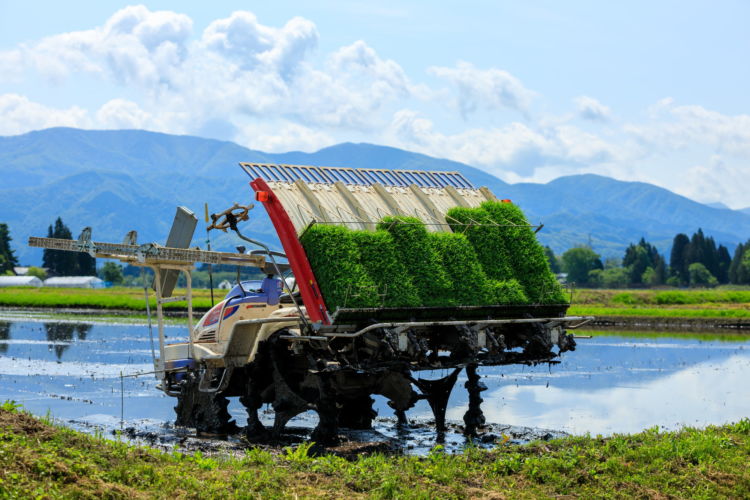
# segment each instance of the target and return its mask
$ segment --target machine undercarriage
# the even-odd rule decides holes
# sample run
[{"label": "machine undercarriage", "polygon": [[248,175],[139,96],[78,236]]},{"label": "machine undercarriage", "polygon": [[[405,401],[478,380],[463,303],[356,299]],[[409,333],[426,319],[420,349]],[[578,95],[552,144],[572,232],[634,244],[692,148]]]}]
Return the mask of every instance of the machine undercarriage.
[{"label": "machine undercarriage", "polygon": [[[226,434],[237,430],[226,409],[229,397],[238,397],[248,412],[247,438],[252,441],[279,440],[289,419],[310,410],[317,413],[319,422],[310,439],[326,445],[336,441],[338,426],[353,429],[370,429],[376,413],[372,407],[374,394],[384,396],[401,424],[407,424],[407,412],[419,400],[426,400],[432,410],[439,440],[445,430],[445,416],[448,399],[462,370],[466,370],[469,405],[464,418],[464,433],[475,437],[484,423],[481,392],[487,388],[480,382],[478,367],[517,364],[557,363],[559,354],[576,348],[573,336],[563,331],[562,324],[578,318],[544,319],[540,321],[527,312],[525,322],[516,321],[495,325],[478,322],[451,320],[432,325],[380,327],[373,319],[361,335],[337,337],[323,329],[315,335],[299,335],[287,328],[279,330],[261,344],[253,362],[239,369],[231,370],[230,380],[222,392],[200,392],[200,377],[212,377],[215,384],[225,375],[223,370],[195,369],[170,380],[172,389],[178,394],[177,425],[193,427],[206,434]],[[276,418],[270,429],[263,426],[257,412],[265,404],[271,405]],[[420,372],[447,371],[449,375],[436,379],[420,378]]]}]

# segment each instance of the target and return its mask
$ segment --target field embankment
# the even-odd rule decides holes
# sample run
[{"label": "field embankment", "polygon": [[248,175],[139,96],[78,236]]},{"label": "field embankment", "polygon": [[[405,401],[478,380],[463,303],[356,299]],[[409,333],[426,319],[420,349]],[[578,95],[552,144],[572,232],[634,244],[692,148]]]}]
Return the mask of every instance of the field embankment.
[{"label": "field embankment", "polygon": [[651,429],[636,435],[605,438],[575,437],[520,446],[501,444],[494,450],[469,449],[458,455],[448,455],[436,450],[426,457],[369,455],[350,461],[331,455],[308,457],[306,445],[276,453],[252,447],[241,457],[169,453],[87,435],[51,425],[17,410],[8,402],[0,410],[0,498],[318,498],[534,498],[564,496],[595,498],[748,498],[750,492],[750,419],[734,424],[702,430],[689,429],[666,433]]},{"label": "field embankment", "polygon": [[723,289],[697,290],[616,290],[580,289],[575,291],[569,314],[597,316],[596,324],[603,326],[629,326],[655,328],[729,328],[746,329],[750,328],[750,290]]}]

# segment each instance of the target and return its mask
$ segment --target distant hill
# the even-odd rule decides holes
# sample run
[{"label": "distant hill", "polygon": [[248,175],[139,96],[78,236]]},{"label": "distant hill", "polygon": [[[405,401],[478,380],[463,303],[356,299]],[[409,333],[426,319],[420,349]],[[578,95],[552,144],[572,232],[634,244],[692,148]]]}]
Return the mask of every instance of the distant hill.
[{"label": "distant hill", "polygon": [[[736,243],[750,239],[750,213],[703,205],[659,187],[643,183],[619,181],[596,175],[578,175],[559,178],[546,184],[509,184],[473,166],[384,146],[344,143],[312,153],[293,152],[272,154],[251,150],[230,142],[133,130],[93,131],[65,128],[54,128],[0,139],[0,169],[2,173],[0,221],[9,223],[14,247],[22,263],[39,264],[42,252],[25,246],[28,235],[46,235],[47,227],[60,215],[75,235],[87,224],[93,227],[94,240],[121,240],[129,229],[137,229],[140,242],[165,240],[176,205],[185,205],[202,218],[204,201],[212,211],[219,211],[234,203],[252,200],[248,177],[236,166],[241,161],[336,166],[394,168],[459,171],[476,185],[489,187],[499,197],[512,199],[524,209],[532,222],[545,223],[539,239],[559,253],[575,245],[590,242],[595,250],[606,256],[621,256],[627,244],[644,237],[666,252],[676,232],[692,233],[700,227],[732,250]],[[263,211],[255,209],[250,233],[273,242],[275,235]],[[232,249],[235,241],[230,235],[212,234],[214,248]],[[198,231],[194,244],[204,246],[206,233]]]}]

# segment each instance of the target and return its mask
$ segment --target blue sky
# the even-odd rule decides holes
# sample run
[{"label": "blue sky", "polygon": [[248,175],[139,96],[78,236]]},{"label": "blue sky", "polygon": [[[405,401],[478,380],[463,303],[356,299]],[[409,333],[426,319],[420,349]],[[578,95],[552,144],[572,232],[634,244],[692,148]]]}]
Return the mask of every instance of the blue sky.
[{"label": "blue sky", "polygon": [[469,163],[509,181],[545,182],[561,175],[591,172],[623,179],[651,182],[703,202],[722,202],[734,208],[750,207],[750,31],[750,3],[741,1],[581,2],[343,2],[147,2],[141,5],[118,2],[0,2],[0,136],[60,125],[88,128],[136,128],[225,139],[262,151],[312,150],[346,141],[384,144]]}]

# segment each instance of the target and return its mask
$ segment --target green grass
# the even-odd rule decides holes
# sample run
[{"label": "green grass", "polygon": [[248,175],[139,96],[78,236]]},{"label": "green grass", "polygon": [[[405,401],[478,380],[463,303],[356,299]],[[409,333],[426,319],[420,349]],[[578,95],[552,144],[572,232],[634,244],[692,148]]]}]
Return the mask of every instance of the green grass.
[{"label": "green grass", "polygon": [[662,290],[656,289],[642,290],[579,289],[575,291],[574,302],[580,304],[615,305],[685,305],[708,304],[750,304],[750,290],[723,289],[673,290]]},{"label": "green grass", "polygon": [[631,316],[677,318],[735,318],[739,319],[750,318],[750,290],[729,289],[691,290],[676,289],[672,290],[655,289],[647,290],[621,290],[579,289],[573,295],[572,306],[569,310],[569,314],[584,315],[615,316]]},{"label": "green grass", "polygon": [[610,438],[573,437],[521,446],[504,444],[488,451],[472,448],[454,456],[437,449],[425,457],[369,455],[350,461],[331,455],[310,457],[308,444],[275,453],[252,447],[241,457],[161,452],[55,427],[19,411],[14,405],[8,402],[0,408],[0,498],[410,498],[543,498],[564,496],[590,498],[747,498],[750,494],[750,420],[703,430],[687,429],[677,432],[659,432],[656,428],[634,435],[617,435]]},{"label": "green grass", "polygon": [[750,309],[681,309],[655,308],[639,307],[641,308],[583,306],[573,305],[568,310],[568,314],[576,316],[586,315],[597,316],[631,316],[654,317],[677,318],[735,318],[739,319],[750,318]]},{"label": "green grass", "polygon": [[[51,288],[10,287],[0,289],[0,306],[13,307],[45,307],[49,308],[62,307],[73,308],[71,307],[112,309],[122,309],[138,311],[145,311],[145,303],[143,289],[119,287],[104,289]],[[193,293],[193,307],[199,309],[207,309],[211,306],[209,290],[195,289]],[[165,303],[164,309],[185,309],[185,302]],[[150,303],[153,312],[156,305],[155,296],[151,293]],[[184,295],[185,290],[176,290],[173,295]],[[215,291],[215,297],[223,297],[223,291]]]},{"label": "green grass", "polygon": [[[714,332],[694,332],[682,331],[677,334],[673,332],[642,331],[622,330],[577,330],[574,333],[578,335],[586,336],[590,335],[594,338],[603,337],[628,337],[644,339],[672,339],[679,338],[679,340],[690,339],[713,342],[717,341],[722,342],[732,342],[747,343],[750,337],[746,334],[738,333]],[[585,346],[586,340],[582,340],[581,345]]]}]

